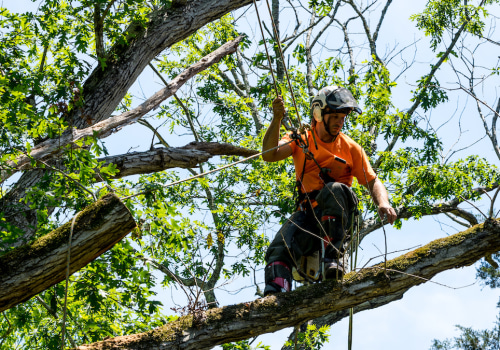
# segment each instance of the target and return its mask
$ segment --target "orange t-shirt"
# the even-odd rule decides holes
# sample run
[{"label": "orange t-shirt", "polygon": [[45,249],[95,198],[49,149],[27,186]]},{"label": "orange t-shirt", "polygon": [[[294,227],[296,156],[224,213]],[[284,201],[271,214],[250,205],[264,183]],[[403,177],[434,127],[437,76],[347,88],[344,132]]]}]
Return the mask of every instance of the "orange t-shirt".
[{"label": "orange t-shirt", "polygon": [[[339,134],[334,142],[328,143],[323,142],[316,133],[316,140],[318,149],[316,149],[312,135],[308,130],[307,135],[309,143],[309,149],[314,155],[314,157],[321,167],[330,169],[329,176],[337,181],[345,184],[351,188],[353,176],[357,178],[358,183],[363,185],[375,179],[376,175],[370,164],[367,156],[362,147],[348,136],[342,133]],[[314,161],[311,159],[306,162],[303,180],[301,188],[303,192],[309,192],[315,190],[319,190],[324,187],[324,182],[319,176],[320,170]],[[305,154],[295,141],[289,144],[292,149],[292,153],[297,180],[300,180],[304,168]],[[287,142],[291,141],[290,133],[287,133],[280,141]]]}]

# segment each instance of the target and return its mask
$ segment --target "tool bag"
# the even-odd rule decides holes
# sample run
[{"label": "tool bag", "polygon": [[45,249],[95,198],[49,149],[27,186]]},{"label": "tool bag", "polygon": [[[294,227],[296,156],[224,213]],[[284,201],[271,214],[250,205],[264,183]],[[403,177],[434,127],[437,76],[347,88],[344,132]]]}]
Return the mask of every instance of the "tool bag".
[{"label": "tool bag", "polygon": [[311,254],[301,257],[297,267],[292,269],[292,275],[295,280],[300,282],[307,281],[315,282],[321,280],[324,268],[323,264],[326,259],[339,259],[342,257],[346,244],[353,232],[352,231],[354,217],[357,213],[358,200],[355,194],[347,185],[337,182],[329,182],[316,194],[315,198],[321,211],[321,218],[311,218],[311,220],[321,221],[317,224],[320,235],[323,239],[323,244],[318,244],[318,249]]}]

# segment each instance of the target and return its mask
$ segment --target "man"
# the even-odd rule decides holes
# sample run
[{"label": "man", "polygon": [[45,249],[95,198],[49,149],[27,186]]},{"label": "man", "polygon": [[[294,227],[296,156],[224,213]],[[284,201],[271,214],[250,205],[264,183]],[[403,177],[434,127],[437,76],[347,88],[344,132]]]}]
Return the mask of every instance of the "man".
[{"label": "man", "polygon": [[298,263],[302,257],[308,256],[319,250],[323,241],[325,250],[324,269],[325,278],[329,279],[341,276],[345,270],[339,260],[342,255],[347,238],[346,232],[352,223],[353,214],[357,209],[357,199],[351,188],[353,176],[369,190],[376,205],[380,216],[393,224],[397,217],[395,211],[389,203],[386,189],[373,170],[365,153],[361,146],[341,132],[346,116],[353,111],[360,114],[361,110],[349,90],[334,86],[327,86],[319,91],[311,103],[312,121],[312,130],[298,140],[292,142],[292,133],[287,133],[280,141],[280,126],[285,110],[282,98],[278,96],[273,102],[273,118],[263,140],[263,152],[271,150],[261,156],[268,162],[280,161],[292,155],[294,162],[299,194],[297,210],[282,227],[275,237],[266,254],[265,283],[265,295],[280,292],[291,291],[292,267],[298,268]]}]

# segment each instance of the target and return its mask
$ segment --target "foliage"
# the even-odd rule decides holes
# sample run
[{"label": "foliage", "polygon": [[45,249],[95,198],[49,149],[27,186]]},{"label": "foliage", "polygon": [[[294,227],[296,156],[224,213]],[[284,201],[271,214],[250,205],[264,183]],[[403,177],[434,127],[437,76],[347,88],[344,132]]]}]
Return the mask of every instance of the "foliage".
[{"label": "foliage", "polygon": [[467,327],[457,326],[457,327],[462,333],[460,336],[456,337],[452,340],[438,341],[440,340],[435,340],[430,350],[467,350],[471,349],[490,350],[496,350],[500,349],[500,319],[498,319],[493,329],[477,331]]},{"label": "foliage", "polygon": [[223,350],[255,350],[260,349],[269,350],[272,349],[268,346],[266,346],[261,343],[259,343],[254,347],[251,346],[251,342],[248,340],[243,340],[243,341],[232,343],[223,344],[222,347]]},{"label": "foliage", "polygon": [[431,36],[431,48],[435,51],[442,40],[445,30],[452,30],[464,26],[469,33],[480,36],[484,29],[484,25],[483,18],[487,16],[487,12],[485,8],[481,6],[475,6],[459,0],[431,0],[427,5],[425,10],[420,14],[413,15],[411,19],[417,22],[417,27],[424,30],[426,35]]},{"label": "foliage", "polygon": [[306,330],[303,332],[298,332],[296,335],[296,339],[292,340],[288,340],[285,345],[290,347],[298,345],[304,348],[314,350],[320,350],[327,341],[328,343],[329,336],[327,333],[330,327],[328,326],[323,326],[318,329],[316,325],[308,324]]},{"label": "foliage", "polygon": [[[482,282],[485,286],[489,286],[491,288],[496,288],[500,287],[500,272],[497,266],[493,266],[488,262],[483,260],[477,270],[477,276]],[[500,254],[492,254],[492,259],[494,263],[500,263]]]},{"label": "foliage", "polygon": [[[104,338],[149,330],[152,327],[158,327],[172,320],[171,316],[163,316],[161,312],[161,303],[153,299],[155,293],[150,289],[154,284],[154,277],[145,266],[137,266],[136,261],[137,254],[127,241],[118,245],[70,278],[72,287],[68,292],[68,302],[66,328],[68,334],[87,343],[98,341]],[[10,336],[4,338],[3,348],[31,348],[52,349],[61,347],[61,329],[64,310],[65,282],[63,281],[27,302],[6,311],[3,316],[10,322],[2,321],[0,331]],[[12,325],[11,333],[7,330]]]}]

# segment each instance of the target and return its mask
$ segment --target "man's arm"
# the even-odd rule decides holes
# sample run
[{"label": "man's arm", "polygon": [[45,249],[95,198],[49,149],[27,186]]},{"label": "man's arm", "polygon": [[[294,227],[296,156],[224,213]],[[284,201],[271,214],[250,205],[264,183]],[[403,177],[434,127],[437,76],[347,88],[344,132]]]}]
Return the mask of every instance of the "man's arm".
[{"label": "man's arm", "polygon": [[397,217],[395,210],[392,207],[389,202],[388,194],[386,189],[382,182],[377,178],[376,178],[365,185],[369,190],[375,203],[378,207],[378,212],[382,220],[386,216],[389,223],[393,224]]},{"label": "man's arm", "polygon": [[[274,148],[280,144],[280,129],[281,121],[284,115],[285,111],[284,104],[280,95],[273,102],[273,118],[267,130],[263,140],[262,151],[264,152],[270,149]],[[262,154],[263,161],[272,162],[283,160],[292,154],[292,149],[288,143],[276,149],[270,151]]]}]

